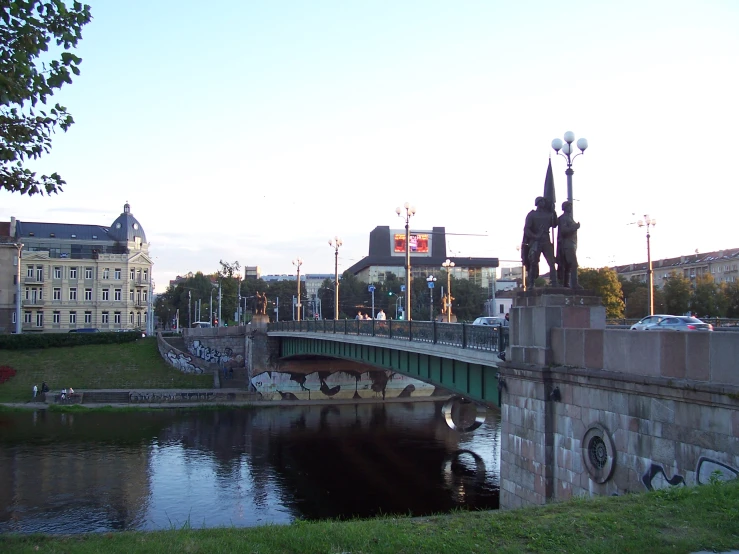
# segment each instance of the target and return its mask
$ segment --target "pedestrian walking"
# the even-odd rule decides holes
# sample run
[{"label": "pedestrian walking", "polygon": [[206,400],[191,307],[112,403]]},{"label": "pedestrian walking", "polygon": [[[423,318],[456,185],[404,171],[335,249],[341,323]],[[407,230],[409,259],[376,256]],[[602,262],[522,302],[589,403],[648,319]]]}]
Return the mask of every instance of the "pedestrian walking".
[{"label": "pedestrian walking", "polygon": [[37,385],[34,384],[33,387],[33,398],[36,398],[38,393],[38,389]]}]

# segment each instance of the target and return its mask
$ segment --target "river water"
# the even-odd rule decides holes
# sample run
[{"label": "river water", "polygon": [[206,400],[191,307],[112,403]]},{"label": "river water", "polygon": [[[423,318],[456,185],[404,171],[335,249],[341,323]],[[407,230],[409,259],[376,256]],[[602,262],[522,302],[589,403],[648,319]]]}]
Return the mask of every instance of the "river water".
[{"label": "river water", "polygon": [[491,509],[498,507],[499,449],[500,430],[498,414],[490,413],[485,424],[473,433],[464,435],[450,429],[443,420],[440,402],[281,406],[221,411],[156,410],[145,412],[70,414],[39,412],[0,413],[0,532],[82,533],[115,530],[142,530],[283,524],[299,519],[370,517],[382,514],[426,515],[450,511],[456,508]]}]

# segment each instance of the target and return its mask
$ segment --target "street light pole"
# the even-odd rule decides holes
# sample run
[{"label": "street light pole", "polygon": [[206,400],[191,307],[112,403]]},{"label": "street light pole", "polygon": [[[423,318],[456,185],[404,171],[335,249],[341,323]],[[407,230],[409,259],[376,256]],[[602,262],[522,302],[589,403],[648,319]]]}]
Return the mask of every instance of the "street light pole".
[{"label": "street light pole", "polygon": [[639,220],[636,224],[640,227],[646,226],[647,254],[648,258],[648,268],[647,272],[648,278],[648,301],[649,315],[654,315],[654,292],[653,273],[651,257],[650,242],[650,227],[656,226],[656,219],[652,218],[645,214],[643,220]]},{"label": "street light pole", "polygon": [[451,305],[452,301],[451,288],[451,270],[455,265],[454,261],[447,260],[441,264],[447,272],[447,323],[451,323]]},{"label": "street light pole", "polygon": [[426,280],[428,285],[430,297],[430,317],[429,321],[433,321],[433,295],[434,283],[438,280],[434,275],[429,275]]},{"label": "street light pole", "polygon": [[343,243],[341,239],[337,236],[328,241],[329,245],[335,249],[335,283],[334,298],[335,304],[334,315],[334,319],[337,320],[339,319],[339,289],[338,266],[338,255],[339,249]]},{"label": "street light pole", "polygon": [[300,285],[300,267],[302,266],[303,262],[302,258],[299,257],[291,262],[297,267],[297,315],[296,320],[299,321],[301,320],[301,314],[300,310],[301,308]]},{"label": "street light pole", "polygon": [[15,244],[18,252],[17,256],[16,289],[16,300],[15,304],[16,314],[16,334],[22,334],[21,309],[21,258],[23,243],[19,242]]},{"label": "street light pole", "polygon": [[572,204],[573,198],[572,176],[574,172],[572,168],[572,163],[577,156],[582,155],[588,146],[588,141],[584,138],[580,138],[576,143],[580,153],[573,155],[574,149],[572,144],[575,140],[575,134],[571,131],[567,131],[564,135],[564,142],[558,138],[553,139],[551,145],[557,154],[565,158],[567,163],[567,168],[566,172],[567,180],[567,200]]},{"label": "street light pole", "polygon": [[[415,208],[407,202],[404,204],[405,216],[405,269],[406,293],[405,304],[406,320],[411,320],[411,275],[409,233],[409,223],[410,219],[416,212]],[[401,207],[396,207],[396,213],[399,217],[403,217]]]}]

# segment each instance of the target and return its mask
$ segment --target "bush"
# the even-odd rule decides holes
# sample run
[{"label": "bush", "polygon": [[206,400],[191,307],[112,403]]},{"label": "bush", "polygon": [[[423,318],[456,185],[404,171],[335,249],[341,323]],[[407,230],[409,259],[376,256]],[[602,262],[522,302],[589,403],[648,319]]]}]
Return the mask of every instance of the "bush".
[{"label": "bush", "polygon": [[117,344],[133,342],[142,337],[140,331],[132,331],[128,332],[77,333],[35,333],[7,335],[0,335],[0,350],[23,350],[98,344]]}]

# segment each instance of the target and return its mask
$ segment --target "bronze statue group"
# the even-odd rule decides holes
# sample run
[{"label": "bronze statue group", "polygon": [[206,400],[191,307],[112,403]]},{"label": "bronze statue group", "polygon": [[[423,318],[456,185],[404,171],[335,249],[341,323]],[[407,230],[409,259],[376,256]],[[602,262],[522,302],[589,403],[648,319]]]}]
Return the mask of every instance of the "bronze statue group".
[{"label": "bronze statue group", "polygon": [[[529,212],[526,219],[521,250],[522,262],[526,270],[527,286],[533,289],[536,280],[539,276],[539,260],[543,253],[549,267],[550,275],[550,285],[554,287],[561,286],[577,289],[582,289],[578,283],[578,266],[576,253],[577,247],[577,234],[580,224],[574,221],[572,213],[572,204],[568,200],[562,203],[562,215],[557,217],[553,202],[544,197],[537,197],[535,203],[536,209]],[[557,228],[556,256],[550,234],[550,229]]]}]

